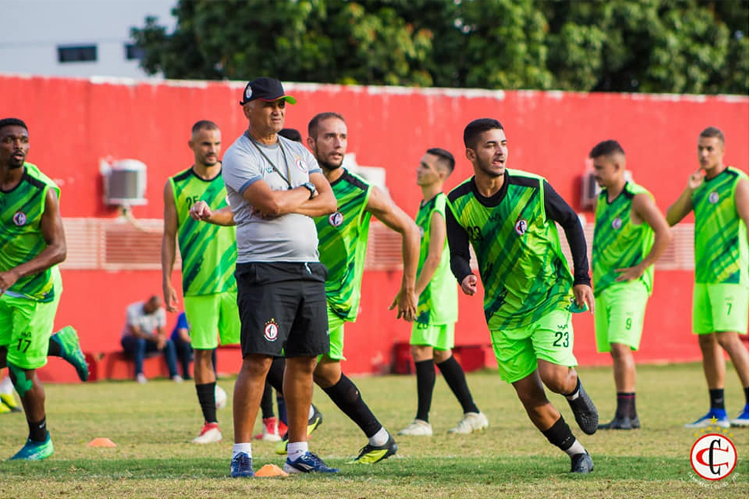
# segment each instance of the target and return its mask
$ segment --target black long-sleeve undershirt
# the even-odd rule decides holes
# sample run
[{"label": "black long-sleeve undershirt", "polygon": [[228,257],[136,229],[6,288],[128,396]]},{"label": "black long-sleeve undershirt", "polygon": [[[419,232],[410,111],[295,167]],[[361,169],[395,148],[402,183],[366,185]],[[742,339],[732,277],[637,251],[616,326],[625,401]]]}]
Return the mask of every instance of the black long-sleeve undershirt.
[{"label": "black long-sleeve undershirt", "polygon": [[[576,213],[552,187],[548,182],[544,181],[543,185],[545,201],[544,205],[546,217],[556,222],[562,226],[571,250],[574,270],[574,285],[581,284],[591,285],[585,237],[580,222]],[[446,210],[446,226],[450,252],[451,270],[460,284],[466,276],[472,273],[470,265],[469,236],[453,215],[452,210]],[[501,191],[491,198],[484,198],[475,191],[474,195],[485,204],[498,205],[504,198],[509,180],[508,176]]]}]

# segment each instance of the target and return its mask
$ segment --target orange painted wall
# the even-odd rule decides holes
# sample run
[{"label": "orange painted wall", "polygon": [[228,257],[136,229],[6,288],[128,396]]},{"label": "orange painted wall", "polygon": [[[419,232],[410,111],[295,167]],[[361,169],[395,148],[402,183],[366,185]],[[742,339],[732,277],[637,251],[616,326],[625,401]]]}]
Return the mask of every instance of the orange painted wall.
[{"label": "orange painted wall", "polygon": [[[525,91],[507,92],[288,84],[285,89],[299,99],[299,105],[287,107],[287,125],[305,131],[308,120],[319,111],[338,111],[349,120],[349,152],[356,152],[358,164],[385,167],[391,197],[409,213],[414,214],[421,196],[415,184],[415,166],[425,149],[437,146],[452,150],[459,163],[446,188],[451,188],[472,174],[470,164],[463,158],[462,129],[470,120],[481,117],[496,117],[505,125],[510,147],[509,166],[541,174],[578,210],[580,178],[589,149],[598,141],[614,137],[624,146],[635,180],[653,192],[662,211],[680,194],[690,173],[697,167],[695,145],[699,131],[710,124],[721,128],[727,136],[727,162],[748,171],[748,98],[628,94],[595,94]],[[190,128],[198,119],[211,119],[221,126],[225,149],[247,127],[237,103],[245,84],[238,82],[171,82],[155,83],[0,75],[0,115],[22,117],[30,127],[31,147],[29,159],[59,183],[63,191],[62,210],[63,217],[116,218],[117,212],[103,204],[99,159],[104,157],[137,158],[148,165],[147,205],[132,208],[135,218],[161,218],[161,193],[166,177],[192,164],[192,153],[187,146]],[[116,272],[63,270],[65,289],[57,321],[58,325],[75,324],[88,351],[111,351],[119,349],[119,340],[126,304],[160,291],[161,276],[157,271]],[[400,275],[388,272],[366,272],[361,318],[347,329],[346,370],[353,373],[379,372],[389,365],[394,341],[408,341],[409,325],[397,321],[386,308],[397,289]],[[649,306],[639,361],[699,359],[700,355],[690,331],[692,272],[660,270]],[[462,297],[456,342],[470,344],[489,342],[479,300]],[[594,353],[592,317],[581,315],[575,319],[577,357],[582,364],[609,363],[608,357]],[[73,372],[53,362],[48,378],[73,380]]]}]

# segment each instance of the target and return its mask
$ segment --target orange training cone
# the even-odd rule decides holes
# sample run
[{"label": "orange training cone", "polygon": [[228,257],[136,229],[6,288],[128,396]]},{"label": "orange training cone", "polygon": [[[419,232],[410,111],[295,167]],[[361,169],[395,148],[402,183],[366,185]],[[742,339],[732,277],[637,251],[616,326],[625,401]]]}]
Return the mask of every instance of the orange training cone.
[{"label": "orange training cone", "polygon": [[255,472],[255,477],[287,477],[289,474],[285,472],[275,464],[267,464]]},{"label": "orange training cone", "polygon": [[86,445],[92,447],[96,447],[113,448],[117,445],[108,438],[104,438],[100,437],[94,439]]}]

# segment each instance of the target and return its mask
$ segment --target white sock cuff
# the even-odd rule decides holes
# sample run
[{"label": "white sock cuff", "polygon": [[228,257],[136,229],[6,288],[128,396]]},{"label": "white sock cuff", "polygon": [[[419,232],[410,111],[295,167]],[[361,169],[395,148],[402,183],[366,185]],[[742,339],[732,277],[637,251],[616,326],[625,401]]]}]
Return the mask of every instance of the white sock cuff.
[{"label": "white sock cuff", "polygon": [[239,453],[246,453],[250,456],[252,456],[252,447],[251,443],[247,442],[248,443],[235,443],[233,446],[233,457]]}]

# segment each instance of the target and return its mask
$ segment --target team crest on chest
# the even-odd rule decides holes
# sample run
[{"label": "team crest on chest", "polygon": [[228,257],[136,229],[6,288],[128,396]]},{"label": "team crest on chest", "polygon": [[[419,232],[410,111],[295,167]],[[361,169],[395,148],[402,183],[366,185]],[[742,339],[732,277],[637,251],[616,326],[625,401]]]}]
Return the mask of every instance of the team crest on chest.
[{"label": "team crest on chest", "polygon": [[273,318],[270,321],[266,322],[264,329],[264,335],[265,339],[271,342],[276,341],[278,337],[279,329],[278,325]]},{"label": "team crest on chest", "polygon": [[306,164],[302,158],[298,156],[295,156],[295,164],[299,169],[302,173],[307,173],[308,171]]},{"label": "team crest on chest", "polygon": [[425,233],[425,229],[423,227],[419,226],[420,237],[423,238],[424,238]]},{"label": "team crest on chest", "polygon": [[709,202],[713,204],[714,204],[718,203],[719,199],[719,193],[715,191],[709,195]]},{"label": "team crest on chest", "polygon": [[25,225],[27,221],[27,217],[25,213],[19,210],[15,213],[13,217],[13,221],[15,225],[20,227]]},{"label": "team crest on chest", "polygon": [[527,230],[528,226],[528,222],[524,219],[521,219],[516,222],[515,226],[515,230],[518,235],[523,235]]},{"label": "team crest on chest", "polygon": [[338,227],[343,223],[344,217],[342,213],[337,211],[337,212],[332,213],[328,218],[329,222],[330,225],[334,227]]},{"label": "team crest on chest", "polygon": [[622,220],[618,217],[616,217],[612,222],[612,227],[615,229],[617,229],[621,228],[622,224]]}]

